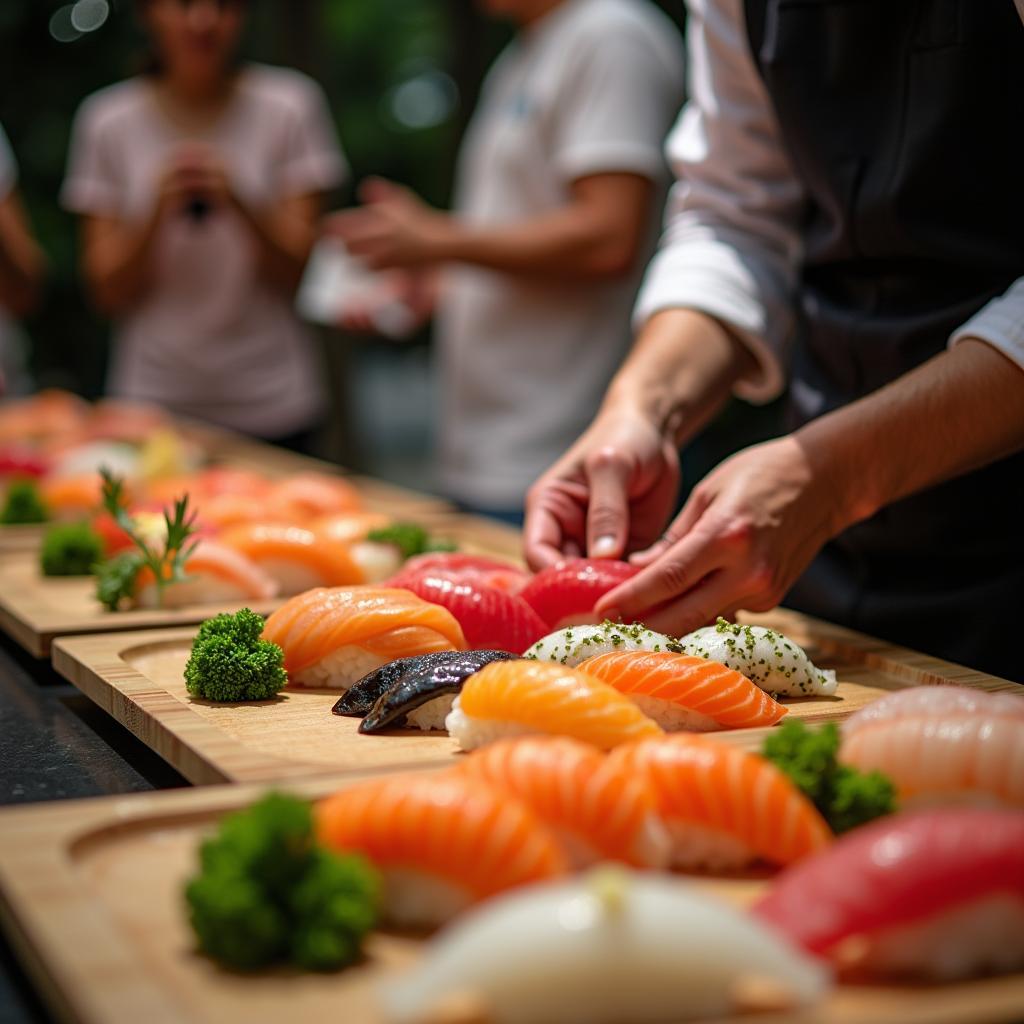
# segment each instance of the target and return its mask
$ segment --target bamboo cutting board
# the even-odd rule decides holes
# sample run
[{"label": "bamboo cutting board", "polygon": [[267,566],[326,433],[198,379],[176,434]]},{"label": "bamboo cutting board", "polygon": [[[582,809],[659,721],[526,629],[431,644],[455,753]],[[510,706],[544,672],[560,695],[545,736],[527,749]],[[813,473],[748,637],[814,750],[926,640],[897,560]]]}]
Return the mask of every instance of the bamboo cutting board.
[{"label": "bamboo cutting board", "polygon": [[[445,761],[456,755],[456,745],[445,734],[412,730],[373,735],[357,734],[358,720],[330,714],[338,692],[287,690],[279,700],[226,705],[190,699],[182,678],[195,630],[180,629],[156,632],[98,635],[58,640],[53,649],[53,667],[194,783],[265,781],[327,772]],[[889,645],[796,613],[779,610],[757,620],[783,630],[805,647],[818,666],[837,669],[840,680],[838,696],[786,700],[790,715],[818,722],[844,718],[886,692],[912,685],[959,683],[989,690],[1020,691],[1018,686]],[[767,730],[744,730],[718,734],[745,745],[758,745]]]},{"label": "bamboo cutting board", "polygon": [[[196,870],[196,845],[223,813],[246,805],[259,794],[251,787],[215,788],[52,804],[0,811],[0,917],[13,947],[54,1014],[68,1024],[277,1024],[286,1019],[311,1024],[381,1024],[376,992],[422,956],[424,940],[380,931],[369,938],[365,962],[344,972],[322,975],[279,972],[247,976],[225,972],[195,953],[181,898],[182,882]],[[1019,1020],[1024,1001],[1024,975],[942,986],[843,986],[807,1015],[775,1014],[719,1020],[719,1024],[897,1024],[994,1024]],[[744,905],[760,893],[764,881],[697,881],[724,898]],[[323,779],[289,787],[308,797],[323,796],[345,782]]]}]

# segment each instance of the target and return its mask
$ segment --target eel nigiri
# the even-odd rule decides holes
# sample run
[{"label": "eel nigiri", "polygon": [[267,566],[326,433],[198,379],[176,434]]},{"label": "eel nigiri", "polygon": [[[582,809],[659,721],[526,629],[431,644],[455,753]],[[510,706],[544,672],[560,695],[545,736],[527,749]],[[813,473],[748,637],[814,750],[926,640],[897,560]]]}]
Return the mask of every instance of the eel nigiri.
[{"label": "eel nigiri", "polygon": [[364,543],[352,545],[320,537],[306,528],[270,522],[238,524],[223,531],[219,536],[221,542],[242,552],[258,564],[277,581],[282,594],[292,595],[317,586],[339,586],[374,582],[392,573],[398,556],[389,546]]},{"label": "eel nigiri", "polygon": [[[278,595],[277,584],[253,562],[237,551],[211,540],[201,539],[186,563],[184,581],[165,585],[162,600],[164,608],[174,608],[202,604],[227,604],[248,601],[266,601]],[[134,602],[140,608],[156,608],[157,590],[152,571],[144,566],[136,576]]]},{"label": "eel nigiri", "polygon": [[684,653],[719,662],[741,673],[766,692],[795,696],[827,696],[836,694],[837,683],[835,671],[818,669],[798,644],[780,632],[766,627],[731,623],[720,617],[715,625],[703,627],[681,638],[679,642]]},{"label": "eel nigiri", "polygon": [[538,733],[570,736],[605,750],[632,740],[663,734],[661,728],[626,697],[607,684],[578,670],[546,662],[517,660],[489,664],[467,679],[446,721],[446,728],[463,749],[470,750],[505,737]]},{"label": "eel nigiri", "polygon": [[280,645],[285,653],[284,665],[292,685],[346,689],[371,670],[403,657],[466,648],[460,626],[447,610],[424,601],[406,590],[369,587],[346,588],[318,588],[293,597],[268,618],[262,637]]},{"label": "eel nigiri", "polygon": [[738,672],[716,662],[673,652],[617,651],[586,660],[583,670],[609,684],[632,699],[644,712],[667,730],[712,731],[724,728],[762,727],[776,724],[787,710]]},{"label": "eel nigiri", "polygon": [[575,867],[588,866],[606,858],[645,868],[667,868],[670,854],[670,840],[659,818],[654,798],[644,783],[609,761],[597,748],[565,737],[534,736],[498,741],[474,753],[460,763],[456,771],[478,779],[527,804],[557,835]]},{"label": "eel nigiri", "polygon": [[393,923],[407,925],[433,925],[444,922],[473,903],[513,887],[562,875],[567,869],[566,859],[556,839],[528,807],[481,783],[449,773],[395,775],[351,786],[320,802],[314,810],[318,838],[332,849],[360,852],[369,858],[384,875],[384,915]]},{"label": "eel nigiri", "polygon": [[586,624],[569,627],[547,634],[524,652],[525,658],[557,662],[572,668],[595,656],[616,651],[667,651],[682,652],[678,642],[669,636],[648,629],[640,623],[625,625],[606,620],[598,625]]},{"label": "eel nigiri", "polygon": [[923,803],[948,802],[990,803],[1024,808],[1024,697],[940,686],[925,686],[890,694],[852,716],[844,725],[839,759],[863,771],[880,770],[892,780],[904,802]]},{"label": "eel nigiri", "polygon": [[533,577],[520,592],[520,596],[532,607],[552,630],[576,624],[591,624],[601,620],[594,614],[594,606],[601,597],[638,572],[638,568],[621,561],[590,559],[573,559],[543,570]]},{"label": "eel nigiri", "polygon": [[393,1024],[447,1019],[446,1009],[459,1005],[491,1024],[622,1024],[660,1024],[697,1019],[705,1021],[749,1010],[774,1010],[771,1020],[806,1019],[792,1012],[821,1000],[831,984],[828,969],[751,915],[675,879],[608,866],[576,879],[531,886],[488,902],[448,928],[429,944],[423,963],[398,981],[389,979],[381,994]]},{"label": "eel nigiri", "polygon": [[416,573],[402,573],[391,583],[410,590],[426,600],[448,608],[462,626],[468,645],[480,648],[494,648],[519,651],[530,645],[546,631],[546,625],[526,602],[516,595],[482,581],[464,578],[452,580],[428,568]]},{"label": "eel nigiri", "polygon": [[647,783],[654,794],[662,818],[673,839],[673,865],[679,867],[735,868],[759,859],[775,864],[789,864],[829,844],[833,835],[815,807],[778,768],[760,756],[710,739],[681,733],[619,747],[610,754],[609,760]]},{"label": "eel nigiri", "polygon": [[1024,968],[1024,814],[1014,811],[974,808],[946,808],[889,816],[848,833],[827,850],[785,871],[755,908],[756,914],[808,951],[871,974],[922,976],[943,981],[990,971],[1010,971]]},{"label": "eel nigiri", "polygon": [[427,730],[444,730],[447,716],[466,679],[487,664],[497,661],[514,659],[514,655],[499,650],[472,650],[451,653],[445,659],[422,669],[406,672],[383,692],[368,711],[359,727],[361,733],[368,734],[395,727],[404,726]]}]

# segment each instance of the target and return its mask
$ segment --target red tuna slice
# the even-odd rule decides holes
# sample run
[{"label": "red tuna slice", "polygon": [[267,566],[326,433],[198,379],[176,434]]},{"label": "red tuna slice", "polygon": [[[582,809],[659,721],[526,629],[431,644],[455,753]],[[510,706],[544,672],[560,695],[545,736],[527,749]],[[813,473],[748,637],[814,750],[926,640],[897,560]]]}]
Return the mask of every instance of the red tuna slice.
[{"label": "red tuna slice", "polygon": [[423,554],[409,559],[398,573],[389,581],[389,585],[402,587],[404,578],[422,575],[424,571],[429,571],[434,575],[457,582],[481,582],[510,593],[518,593],[530,578],[528,573],[513,564],[486,556],[462,553],[437,552]]},{"label": "red tuna slice", "polygon": [[573,625],[595,623],[601,620],[594,613],[594,606],[602,596],[637,573],[639,569],[625,562],[612,560],[574,559],[541,571],[520,591],[520,595],[548,625],[551,630]]},{"label": "red tuna slice", "polygon": [[480,581],[448,579],[446,575],[427,570],[416,574],[407,574],[399,585],[413,592],[426,601],[445,607],[459,622],[469,648],[505,650],[515,654],[525,651],[548,631],[546,625],[520,597]]},{"label": "red tuna slice", "polygon": [[812,953],[824,954],[849,937],[887,930],[1002,892],[1024,900],[1024,815],[1018,811],[971,808],[948,808],[890,816],[850,832],[826,850],[787,869],[755,907],[755,913]]}]

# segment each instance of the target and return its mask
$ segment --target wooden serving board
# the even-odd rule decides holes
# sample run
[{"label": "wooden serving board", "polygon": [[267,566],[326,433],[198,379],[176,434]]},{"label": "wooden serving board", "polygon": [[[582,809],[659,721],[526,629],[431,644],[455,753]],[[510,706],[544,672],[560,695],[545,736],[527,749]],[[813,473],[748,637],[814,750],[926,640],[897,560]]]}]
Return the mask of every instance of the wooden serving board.
[{"label": "wooden serving board", "polygon": [[37,550],[41,543],[46,528],[45,524],[34,524],[30,525],[0,525],[0,552],[28,550]]},{"label": "wooden serving board", "polygon": [[[55,1016],[72,1024],[234,1024],[276,1024],[285,1019],[311,1024],[381,1024],[376,992],[423,956],[424,939],[379,931],[370,937],[364,962],[343,972],[315,975],[280,971],[248,976],[225,972],[195,953],[181,895],[183,883],[197,868],[197,844],[223,813],[245,806],[259,794],[251,786],[213,788],[53,804],[0,811],[0,918],[14,949]],[[814,1024],[993,1024],[1019,1020],[1024,1001],[1024,975],[942,986],[840,986],[827,1001],[807,1014],[745,1016],[718,1023]],[[697,881],[730,901],[746,904],[761,891],[764,881]],[[322,779],[288,787],[309,798],[325,795],[347,781]]]},{"label": "wooden serving board", "polygon": [[[444,734],[412,730],[372,735],[357,734],[358,720],[330,714],[337,692],[300,690],[288,691],[277,701],[224,705],[190,699],[182,678],[195,630],[181,629],[155,632],[99,635],[60,639],[53,647],[54,668],[195,783],[266,781],[327,772],[446,761],[457,755],[456,745]],[[841,681],[837,697],[796,699],[786,702],[792,716],[818,722],[843,718],[889,691],[912,685],[956,683],[992,690],[1019,691],[1016,685],[909,652],[781,609],[758,620],[784,630],[806,648],[818,665],[837,669]],[[740,730],[715,734],[751,747],[758,745],[767,730]]]}]

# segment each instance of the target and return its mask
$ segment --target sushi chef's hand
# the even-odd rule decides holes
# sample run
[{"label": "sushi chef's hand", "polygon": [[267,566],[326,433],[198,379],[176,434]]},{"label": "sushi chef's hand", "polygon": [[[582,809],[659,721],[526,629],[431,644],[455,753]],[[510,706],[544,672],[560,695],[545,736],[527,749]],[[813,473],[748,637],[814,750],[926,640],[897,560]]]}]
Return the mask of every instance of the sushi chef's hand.
[{"label": "sushi chef's hand", "polygon": [[641,618],[651,628],[680,636],[713,620],[720,613],[732,618],[738,608],[762,612],[776,606],[822,546],[845,525],[835,489],[799,437],[792,435],[745,449],[720,464],[694,489],[682,511],[659,541],[630,560],[643,567],[642,571],[603,597],[596,607],[601,616],[628,621]]},{"label": "sushi chef's hand", "polygon": [[325,231],[342,239],[348,250],[372,269],[421,266],[436,262],[443,257],[451,230],[449,217],[429,207],[408,189],[382,179],[372,178],[364,182],[358,194],[364,206],[332,215],[325,223]]}]

